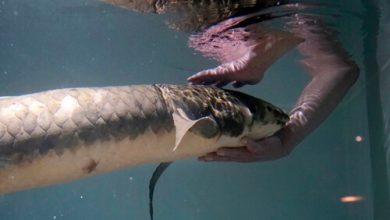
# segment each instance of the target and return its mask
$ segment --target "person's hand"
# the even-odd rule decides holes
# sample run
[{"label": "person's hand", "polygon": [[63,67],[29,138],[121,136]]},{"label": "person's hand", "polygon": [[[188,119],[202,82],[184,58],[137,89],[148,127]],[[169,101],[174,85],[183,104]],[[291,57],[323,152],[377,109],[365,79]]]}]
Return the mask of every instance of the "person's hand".
[{"label": "person's hand", "polygon": [[208,154],[199,158],[199,160],[204,161],[224,161],[245,162],[266,161],[278,159],[286,156],[292,151],[292,147],[287,146],[283,144],[279,136],[275,135],[261,140],[256,141],[248,138],[243,138],[242,142],[243,146],[234,148],[230,147],[223,147],[214,152]]},{"label": "person's hand", "polygon": [[198,73],[193,75],[186,80],[193,84],[214,85],[218,87],[222,87],[230,83],[236,88],[241,87],[247,84],[255,84],[259,82],[263,78],[265,67],[262,68],[256,67],[250,63],[252,58],[248,55],[238,60],[222,64],[215,68],[204,70]]},{"label": "person's hand", "polygon": [[[212,85],[222,87],[231,83],[235,87],[241,87],[245,85],[252,85],[258,83],[264,76],[266,69],[287,52],[303,41],[302,39],[297,37],[289,32],[281,30],[265,29],[256,25],[251,25],[246,28],[247,32],[238,29],[233,32],[236,36],[237,42],[226,41],[222,40],[225,33],[215,33],[210,36],[219,36],[219,40],[217,45],[205,42],[205,40],[200,40],[194,36],[192,42],[192,47],[200,51],[205,55],[213,57],[221,62],[222,64],[214,68],[204,70],[193,75],[187,79],[189,83],[194,84]],[[247,43],[238,40],[249,34]],[[213,40],[206,33],[203,38]],[[230,44],[238,44],[237,48]],[[218,49],[211,47],[215,45]]]}]

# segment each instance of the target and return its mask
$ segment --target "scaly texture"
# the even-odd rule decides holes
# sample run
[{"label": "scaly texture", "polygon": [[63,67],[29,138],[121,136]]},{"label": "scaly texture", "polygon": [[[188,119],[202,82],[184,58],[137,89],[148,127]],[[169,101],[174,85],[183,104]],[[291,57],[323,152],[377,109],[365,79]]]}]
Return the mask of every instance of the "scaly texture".
[{"label": "scaly texture", "polygon": [[[289,118],[281,110],[264,101],[240,92],[199,85],[142,85],[117,87],[61,89],[22,96],[0,98],[0,193],[4,193],[66,182],[88,176],[123,168],[147,163],[166,162],[202,155],[209,153],[223,146],[238,146],[242,137],[261,138],[271,135],[283,126]],[[175,140],[181,140],[177,146]]]},{"label": "scaly texture", "polygon": [[125,87],[89,88],[56,90],[18,97],[12,97],[0,99],[0,158],[3,162],[17,162],[28,159],[35,154],[45,154],[51,149],[55,150],[57,154],[61,154],[65,148],[69,148],[82,144],[88,146],[98,140],[113,138],[120,140],[124,138],[135,138],[149,128],[156,132],[162,129],[169,130],[173,128],[173,122],[162,98],[154,86],[127,86]]}]

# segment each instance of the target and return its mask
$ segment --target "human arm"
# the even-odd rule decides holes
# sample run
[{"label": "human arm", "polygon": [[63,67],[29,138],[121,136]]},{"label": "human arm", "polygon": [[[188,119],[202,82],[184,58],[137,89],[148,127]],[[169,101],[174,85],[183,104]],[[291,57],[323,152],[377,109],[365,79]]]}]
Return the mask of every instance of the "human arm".
[{"label": "human arm", "polygon": [[298,36],[306,40],[296,47],[305,58],[300,62],[311,77],[310,81],[303,90],[294,107],[290,113],[290,121],[279,132],[272,136],[261,140],[257,140],[243,139],[243,147],[235,149],[227,148],[221,148],[216,152],[206,155],[199,159],[207,161],[236,161],[241,162],[264,161],[277,159],[287,155],[308,135],[322,123],[342,99],[357,79],[359,71],[357,66],[350,58],[331,32],[315,18],[311,17],[302,17],[296,16],[291,24],[291,31]]}]

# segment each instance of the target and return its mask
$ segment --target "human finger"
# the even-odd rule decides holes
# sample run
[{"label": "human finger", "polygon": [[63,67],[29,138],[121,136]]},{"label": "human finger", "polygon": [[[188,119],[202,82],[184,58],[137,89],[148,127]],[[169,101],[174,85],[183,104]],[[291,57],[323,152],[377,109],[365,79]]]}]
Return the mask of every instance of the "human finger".
[{"label": "human finger", "polygon": [[219,156],[215,154],[211,154],[203,156],[202,156],[198,158],[198,160],[206,162],[212,162],[217,161],[215,162],[221,161],[219,162],[226,161],[231,161],[231,158],[222,156]]},{"label": "human finger", "polygon": [[208,162],[213,161],[223,161],[242,162],[248,162],[255,161],[256,159],[254,154],[252,154],[245,149],[245,147],[233,148],[226,147],[222,147],[215,152],[210,153],[205,155],[198,158],[199,160]]},{"label": "human finger", "polygon": [[272,137],[263,138],[265,139],[255,141],[255,140],[249,138],[243,139],[243,141],[248,150],[248,151],[259,154],[259,153],[263,153],[268,152],[278,151],[283,147],[281,141],[279,137],[275,136],[270,136]]},{"label": "human finger", "polygon": [[190,77],[187,78],[187,82],[188,81],[195,84],[200,84],[204,82],[208,82],[212,81],[214,82],[219,81],[223,81],[227,80],[226,75],[221,73],[219,73],[213,69],[208,69],[210,70],[205,70],[195,74]]},{"label": "human finger", "polygon": [[216,155],[223,157],[231,158],[230,159],[230,160],[235,161],[245,162],[246,161],[253,161],[256,157],[256,155],[249,151],[244,147],[241,147],[237,148],[221,148],[217,150]]},{"label": "human finger", "polygon": [[243,145],[245,145],[248,151],[252,152],[253,153],[258,153],[263,146],[263,145],[260,144],[254,140],[249,138],[244,138],[242,141]]}]

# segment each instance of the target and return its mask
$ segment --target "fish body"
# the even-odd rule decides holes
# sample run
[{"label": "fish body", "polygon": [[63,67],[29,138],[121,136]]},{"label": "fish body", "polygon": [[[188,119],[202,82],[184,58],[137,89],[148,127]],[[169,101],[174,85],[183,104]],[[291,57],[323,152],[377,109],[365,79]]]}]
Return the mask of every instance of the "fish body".
[{"label": "fish body", "polygon": [[173,29],[192,32],[201,30],[231,17],[255,12],[270,7],[278,5],[285,1],[277,0],[209,0],[207,1],[201,0],[131,0],[133,1],[126,0],[100,0],[105,3],[106,3],[129,10],[146,13],[168,14],[170,17],[166,23]]},{"label": "fish body", "polygon": [[123,168],[149,163],[159,163],[199,156],[212,152],[222,146],[239,146],[241,138],[245,136],[257,139],[272,135],[288,121],[288,116],[278,108],[269,103],[243,93],[205,86],[185,85],[136,85],[130,86],[95,88],[76,88],[55,90],[14,97],[0,98],[0,194],[72,181],[84,177]]}]

